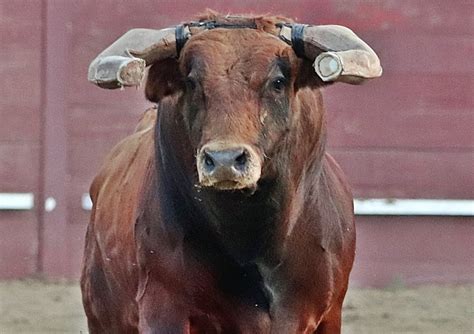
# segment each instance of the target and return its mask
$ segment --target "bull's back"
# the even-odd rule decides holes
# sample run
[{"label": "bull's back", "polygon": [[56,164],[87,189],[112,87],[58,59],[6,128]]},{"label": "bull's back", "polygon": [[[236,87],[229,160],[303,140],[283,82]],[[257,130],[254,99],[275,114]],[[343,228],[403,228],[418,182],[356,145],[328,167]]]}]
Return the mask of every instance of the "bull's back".
[{"label": "bull's back", "polygon": [[[156,120],[156,109],[149,109],[143,116],[132,135],[128,136],[115,146],[105,159],[103,164],[98,174],[93,181],[90,189],[90,193],[93,204],[93,208],[91,222],[96,227],[102,226],[108,228],[114,226],[116,228],[129,226],[129,219],[136,210],[140,200],[142,187],[146,181],[147,173],[152,167],[154,153],[153,142],[153,138],[154,124]],[[120,232],[124,232],[122,228]]]},{"label": "bull's back", "polygon": [[[315,308],[310,311],[318,317],[323,316],[322,324],[330,322],[340,317],[343,299],[347,290],[349,277],[355,254],[355,234],[352,195],[347,181],[342,171],[334,159],[327,152],[322,159],[322,169],[312,175],[308,175],[305,184],[307,190],[302,197],[303,205],[299,214],[299,220],[287,242],[288,255],[288,274],[298,277],[301,290],[297,293],[293,293],[297,301],[306,300],[308,309]],[[327,333],[322,330],[316,333]]]},{"label": "bull's back", "polygon": [[[134,133],[123,140],[113,148],[106,158],[98,174],[91,185],[90,193],[93,204],[90,223],[87,231],[81,282],[85,310],[92,328],[97,328],[97,332],[122,328],[127,328],[127,324],[133,324],[136,320],[136,307],[134,303],[137,286],[137,268],[134,235],[134,224],[143,194],[143,188],[146,184],[153,167],[154,154],[153,141],[154,124],[156,120],[156,109],[149,109],[143,116]],[[115,319],[116,314],[121,314],[120,320]]]},{"label": "bull's back", "polygon": [[355,229],[354,220],[353,197],[349,183],[344,173],[336,161],[330,154],[326,153],[323,162],[323,179],[320,185],[320,200],[318,204],[319,214],[326,228],[326,236],[329,240],[328,245],[331,249],[332,253],[337,255],[338,259],[335,268],[338,274],[342,274],[341,280],[347,281],[351,270],[355,255]]}]

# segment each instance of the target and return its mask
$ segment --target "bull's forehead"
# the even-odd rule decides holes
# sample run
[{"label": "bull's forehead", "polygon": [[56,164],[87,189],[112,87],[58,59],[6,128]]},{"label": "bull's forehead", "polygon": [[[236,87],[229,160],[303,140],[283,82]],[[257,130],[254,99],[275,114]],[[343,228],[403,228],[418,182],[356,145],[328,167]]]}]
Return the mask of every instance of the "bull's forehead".
[{"label": "bull's forehead", "polygon": [[288,59],[293,58],[291,47],[276,37],[264,32],[253,29],[243,28],[245,29],[217,29],[204,32],[191,38],[183,51],[182,60],[183,70],[186,74],[193,70],[197,71],[201,74],[219,77],[240,77],[250,83],[257,83],[265,80],[277,59],[282,58]]}]

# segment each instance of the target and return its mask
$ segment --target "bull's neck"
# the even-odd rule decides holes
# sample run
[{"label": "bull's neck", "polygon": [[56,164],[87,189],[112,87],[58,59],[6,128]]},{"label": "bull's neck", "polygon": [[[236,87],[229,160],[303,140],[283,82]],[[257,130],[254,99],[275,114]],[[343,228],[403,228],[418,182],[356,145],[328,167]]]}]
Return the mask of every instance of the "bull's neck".
[{"label": "bull's neck", "polygon": [[[197,187],[194,152],[185,131],[185,127],[179,113],[175,112],[176,104],[171,104],[168,109],[162,106],[156,128],[155,139],[155,152],[158,186],[158,199],[163,220],[169,229],[177,229],[199,248],[200,242],[207,244],[214,243],[214,247],[221,248],[239,263],[255,262],[264,257],[273,260],[283,247],[284,238],[290,227],[289,217],[295,218],[291,211],[295,206],[293,201],[304,201],[305,186],[315,184],[315,175],[319,174],[325,143],[324,121],[312,122],[320,127],[316,129],[308,129],[301,126],[301,132],[290,133],[288,140],[282,150],[282,156],[274,157],[280,167],[271,178],[265,178],[259,182],[257,189],[254,193],[243,191],[219,191]],[[312,119],[304,119],[303,124],[311,124]],[[292,131],[299,128],[295,126]],[[308,150],[303,152],[301,148]]]},{"label": "bull's neck", "polygon": [[169,230],[177,230],[179,234],[183,234],[192,245],[204,251],[211,249],[226,253],[240,264],[252,263],[272,251],[268,248],[274,238],[279,221],[286,216],[283,204],[289,202],[283,197],[291,195],[284,191],[285,185],[279,180],[262,180],[253,194],[248,191],[218,191],[197,186],[195,177],[194,157],[193,152],[189,152],[191,146],[181,131],[177,131],[176,120],[170,120],[164,112],[160,112],[160,117],[157,124],[155,136],[155,151],[157,175],[157,199],[160,203],[161,219]]}]

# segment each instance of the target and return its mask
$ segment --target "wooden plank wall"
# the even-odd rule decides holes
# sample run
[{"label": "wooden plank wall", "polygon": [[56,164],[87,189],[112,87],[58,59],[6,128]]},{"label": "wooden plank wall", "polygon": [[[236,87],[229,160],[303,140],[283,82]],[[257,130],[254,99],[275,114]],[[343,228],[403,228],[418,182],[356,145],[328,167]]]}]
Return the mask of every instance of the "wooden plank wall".
[{"label": "wooden plank wall", "polygon": [[[40,170],[39,161],[41,146],[41,113],[42,95],[41,86],[42,70],[41,66],[42,54],[42,31],[43,27],[41,3],[24,0],[17,1],[0,1],[0,8],[0,111],[0,192],[29,192],[38,193]],[[0,277],[20,277],[33,274],[37,271],[38,238],[37,210],[21,212],[0,212]]]},{"label": "wooden plank wall", "polygon": [[355,189],[356,196],[366,197],[437,198],[474,198],[474,170],[473,166],[474,136],[471,128],[474,123],[473,80],[474,64],[468,60],[474,50],[472,16],[474,6],[472,2],[461,0],[450,2],[448,6],[442,1],[407,0],[394,3],[387,1],[364,2],[357,1],[359,9],[353,22],[362,22],[364,17],[372,15],[378,23],[378,28],[367,32],[368,41],[372,41],[384,64],[384,76],[371,85],[369,94],[354,87],[328,89],[327,105],[330,110],[331,140],[332,151],[349,175]]},{"label": "wooden plank wall", "polygon": [[[335,85],[324,90],[328,113],[330,150],[347,173],[358,197],[447,198],[473,198],[474,170],[473,166],[474,140],[471,129],[473,122],[473,64],[469,60],[473,52],[472,2],[465,0],[450,1],[449,6],[442,0],[350,0],[294,1],[207,0],[202,2],[190,1],[143,0],[139,2],[109,0],[70,2],[68,21],[64,27],[69,35],[67,77],[64,83],[66,97],[67,169],[67,226],[59,237],[67,246],[64,253],[66,261],[62,276],[77,278],[81,261],[83,237],[89,213],[81,208],[81,195],[85,193],[104,156],[119,140],[132,131],[139,116],[149,104],[144,99],[142,90],[107,91],[98,89],[86,81],[87,66],[96,54],[129,29],[137,27],[163,27],[187,20],[196,13],[211,8],[224,12],[280,13],[306,23],[347,25],[367,41],[380,55],[384,68],[384,77],[361,86]],[[0,1],[0,34],[2,43],[0,118],[0,192],[38,191],[40,181],[39,167],[41,144],[41,121],[42,90],[42,32],[45,28],[41,10],[48,0],[38,1],[19,0],[12,2]],[[38,209],[27,212],[0,212],[0,277],[18,277],[34,273],[37,267],[38,239]],[[376,224],[377,220],[361,218],[369,224]],[[371,257],[359,259],[366,265]],[[442,218],[448,225],[450,219]]]}]

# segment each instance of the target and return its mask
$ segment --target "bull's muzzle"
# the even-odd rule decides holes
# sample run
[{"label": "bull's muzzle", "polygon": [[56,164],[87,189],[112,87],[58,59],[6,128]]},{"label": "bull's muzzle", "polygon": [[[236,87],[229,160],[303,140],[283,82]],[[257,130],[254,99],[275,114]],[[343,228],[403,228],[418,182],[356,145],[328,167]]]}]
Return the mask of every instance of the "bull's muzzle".
[{"label": "bull's muzzle", "polygon": [[197,167],[200,185],[207,187],[212,187],[218,190],[232,190],[250,188],[254,188],[261,175],[261,161],[254,149],[247,145],[231,145],[220,142],[215,142],[203,146],[199,151],[197,155]]}]

